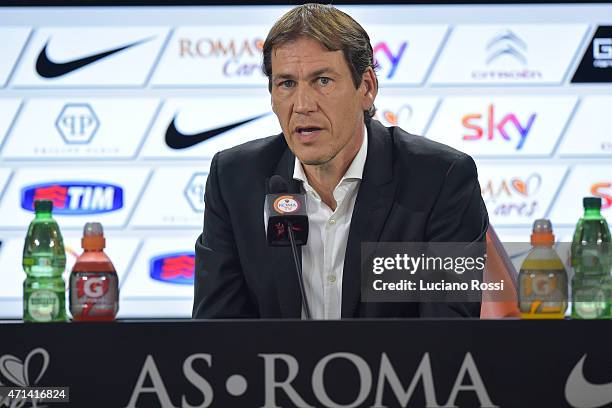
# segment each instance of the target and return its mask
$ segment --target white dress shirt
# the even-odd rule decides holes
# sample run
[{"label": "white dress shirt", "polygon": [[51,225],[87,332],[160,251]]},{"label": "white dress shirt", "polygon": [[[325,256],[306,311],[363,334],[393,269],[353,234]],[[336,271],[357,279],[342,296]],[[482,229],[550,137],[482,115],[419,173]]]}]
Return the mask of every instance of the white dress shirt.
[{"label": "white dress shirt", "polygon": [[364,129],[364,136],[360,149],[344,175],[333,191],[333,195],[337,205],[333,212],[329,206],[323,202],[317,192],[310,186],[300,161],[295,159],[293,178],[302,182],[306,195],[306,207],[309,220],[309,233],[307,245],[302,247],[302,266],[304,286],[311,313],[313,319],[339,319],[341,315],[343,271],[345,255],[352,215],[359,187],[362,177],[367,154],[367,130]]}]

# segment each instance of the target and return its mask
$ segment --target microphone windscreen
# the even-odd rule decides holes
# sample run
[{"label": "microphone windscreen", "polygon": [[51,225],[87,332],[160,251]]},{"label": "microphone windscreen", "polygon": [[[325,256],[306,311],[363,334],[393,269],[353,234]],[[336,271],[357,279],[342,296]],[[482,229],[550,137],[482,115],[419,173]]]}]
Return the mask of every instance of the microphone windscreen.
[{"label": "microphone windscreen", "polygon": [[288,187],[287,183],[283,178],[282,176],[278,175],[274,175],[269,179],[268,186],[270,195],[271,194],[278,194],[287,193],[288,191]]}]

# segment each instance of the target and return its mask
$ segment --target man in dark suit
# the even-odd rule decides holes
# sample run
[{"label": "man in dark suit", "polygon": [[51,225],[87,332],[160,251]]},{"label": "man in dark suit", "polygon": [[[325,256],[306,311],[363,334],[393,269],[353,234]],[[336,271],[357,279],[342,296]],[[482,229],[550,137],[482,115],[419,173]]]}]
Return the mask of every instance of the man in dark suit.
[{"label": "man in dark suit", "polygon": [[310,4],[294,8],[279,20],[271,30],[264,45],[264,69],[268,77],[273,109],[283,130],[282,134],[250,142],[216,154],[212,161],[205,194],[204,232],[196,241],[196,272],[193,317],[198,318],[298,318],[302,316],[301,297],[290,248],[269,247],[266,240],[263,213],[268,178],[277,174],[290,181],[290,192],[306,192],[310,231],[308,243],[301,252],[307,298],[315,318],[328,319],[358,317],[459,317],[478,316],[480,303],[406,303],[360,302],[360,248],[362,242],[483,242],[488,225],[486,210],[480,194],[475,163],[468,155],[422,137],[411,135],[396,127],[387,128],[372,118],[378,88],[372,51],[368,35],[351,17],[330,6]]}]

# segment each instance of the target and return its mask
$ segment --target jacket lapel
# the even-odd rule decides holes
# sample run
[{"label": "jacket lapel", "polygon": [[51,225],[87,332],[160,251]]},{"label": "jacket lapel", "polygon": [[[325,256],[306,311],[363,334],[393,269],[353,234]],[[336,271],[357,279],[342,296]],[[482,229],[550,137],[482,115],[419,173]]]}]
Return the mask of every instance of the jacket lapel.
[{"label": "jacket lapel", "polygon": [[[301,295],[298,284],[293,258],[290,247],[269,247],[269,252],[274,261],[269,263],[274,264],[274,269],[276,289],[278,300],[281,310],[281,316],[285,318],[301,318]],[[293,179],[294,162],[295,157],[289,148],[286,148],[273,174],[281,175],[287,183],[290,193],[299,193],[301,190],[300,182]],[[301,263],[301,247],[298,247],[298,254],[299,260]],[[268,181],[266,179],[266,192],[268,191],[267,187]]]},{"label": "jacket lapel", "polygon": [[392,206],[397,184],[397,177],[393,178],[393,142],[388,130],[377,121],[373,120],[368,125],[368,150],[363,175],[352,216],[344,264],[342,290],[342,300],[341,317],[346,318],[357,317],[361,287],[361,242],[378,242],[380,237],[385,221]]}]

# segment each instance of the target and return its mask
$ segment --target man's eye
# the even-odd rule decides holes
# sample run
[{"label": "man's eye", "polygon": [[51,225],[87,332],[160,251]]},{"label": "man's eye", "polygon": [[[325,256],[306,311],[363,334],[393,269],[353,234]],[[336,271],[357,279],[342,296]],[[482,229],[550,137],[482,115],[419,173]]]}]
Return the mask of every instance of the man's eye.
[{"label": "man's eye", "polygon": [[280,86],[286,88],[290,88],[294,86],[295,85],[295,81],[291,80],[285,80],[279,83]]},{"label": "man's eye", "polygon": [[331,79],[327,77],[319,77],[318,80],[319,84],[323,86],[325,86],[331,83]]}]

